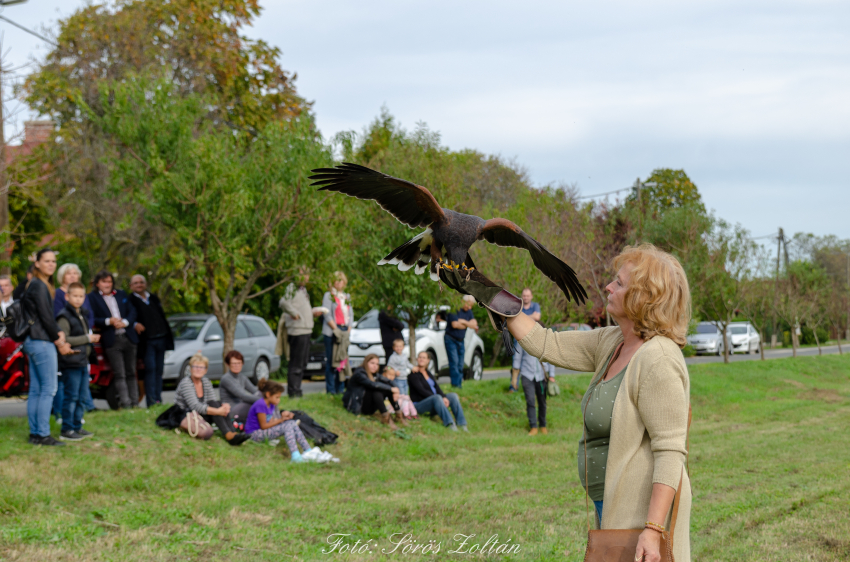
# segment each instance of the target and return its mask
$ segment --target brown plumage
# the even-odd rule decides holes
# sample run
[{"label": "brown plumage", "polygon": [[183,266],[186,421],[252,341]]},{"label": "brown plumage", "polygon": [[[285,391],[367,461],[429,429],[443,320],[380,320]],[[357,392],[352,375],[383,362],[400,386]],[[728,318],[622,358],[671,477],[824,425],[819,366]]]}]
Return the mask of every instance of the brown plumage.
[{"label": "brown plumage", "polygon": [[[399,179],[356,164],[346,163],[332,168],[316,169],[310,179],[315,180],[312,185],[361,199],[373,200],[402,223],[412,228],[425,227],[425,231],[394,250],[377,264],[396,264],[402,272],[414,267],[419,275],[430,265],[430,277],[439,281],[438,270],[439,265],[474,268],[474,264],[469,256],[469,249],[477,241],[482,239],[495,245],[522,248],[530,253],[535,266],[558,286],[568,298],[580,303],[585,301],[586,294],[571,268],[513,222],[502,218],[484,219],[442,208],[428,189],[405,180]],[[443,260],[444,255],[449,260],[447,265]]]}]

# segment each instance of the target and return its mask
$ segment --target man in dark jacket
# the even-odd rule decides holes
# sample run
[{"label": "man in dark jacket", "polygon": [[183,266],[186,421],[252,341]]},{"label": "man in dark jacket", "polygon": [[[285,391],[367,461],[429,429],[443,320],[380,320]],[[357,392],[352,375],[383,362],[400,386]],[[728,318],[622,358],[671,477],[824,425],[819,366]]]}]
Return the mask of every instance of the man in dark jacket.
[{"label": "man in dark jacket", "polygon": [[136,321],[133,327],[139,339],[137,354],[143,358],[145,372],[144,379],[146,403],[148,407],[162,402],[162,379],[164,367],[165,351],[174,349],[174,341],[172,331],[157,295],[147,291],[146,279],[143,275],[137,274],[131,278],[130,287],[132,292],[130,301],[136,312]]},{"label": "man in dark jacket", "polygon": [[445,394],[427,369],[430,359],[428,353],[423,351],[418,354],[417,359],[418,366],[408,375],[408,381],[410,397],[419,415],[434,414],[439,415],[445,427],[457,431],[459,426],[464,431],[468,431],[467,424],[457,393]]},{"label": "man in dark jacket", "polygon": [[114,279],[111,273],[102,270],[94,278],[95,290],[89,294],[89,301],[94,317],[95,326],[101,330],[101,342],[113,373],[113,382],[116,386],[121,407],[127,408],[139,406],[139,392],[135,368],[138,337],[133,327],[136,321],[136,310],[130,303],[128,295],[123,291],[114,289]]},{"label": "man in dark jacket", "polygon": [[402,338],[402,331],[405,326],[400,320],[390,315],[394,305],[387,305],[386,312],[383,311],[379,313],[378,318],[382,344],[385,354],[384,364],[386,364],[393,353],[393,342],[397,339]]}]

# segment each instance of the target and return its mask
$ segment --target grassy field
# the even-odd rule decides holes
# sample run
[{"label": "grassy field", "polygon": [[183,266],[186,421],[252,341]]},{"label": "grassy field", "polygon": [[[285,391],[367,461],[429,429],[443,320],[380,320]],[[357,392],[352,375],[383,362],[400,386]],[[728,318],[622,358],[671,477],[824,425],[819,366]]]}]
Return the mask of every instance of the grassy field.
[{"label": "grassy field", "polygon": [[[59,449],[28,447],[25,419],[0,419],[0,560],[344,560],[443,559],[582,560],[586,537],[583,495],[577,481],[575,457],[580,429],[579,399],[590,378],[584,374],[559,376],[563,395],[550,401],[550,436],[527,437],[522,396],[505,394],[506,381],[489,381],[466,385],[461,395],[472,433],[449,434],[437,423],[425,420],[396,435],[374,421],[347,415],[332,396],[310,396],[297,404],[342,437],[332,451],[343,460],[339,465],[291,465],[284,447],[250,444],[234,449],[216,437],[211,442],[197,442],[154,427],[156,411],[100,412],[89,416],[87,426],[97,437]],[[850,561],[850,355],[692,366],[691,370],[693,414],[690,467],[694,493],[691,533],[693,560]],[[477,535],[466,544],[483,543],[496,534],[500,544],[520,545],[520,552],[509,555],[447,554],[460,545],[452,540],[456,534]],[[441,543],[439,554],[380,553],[393,548],[389,535],[411,533],[411,541]],[[323,554],[329,534],[348,534],[347,543],[368,541],[369,552]]]}]

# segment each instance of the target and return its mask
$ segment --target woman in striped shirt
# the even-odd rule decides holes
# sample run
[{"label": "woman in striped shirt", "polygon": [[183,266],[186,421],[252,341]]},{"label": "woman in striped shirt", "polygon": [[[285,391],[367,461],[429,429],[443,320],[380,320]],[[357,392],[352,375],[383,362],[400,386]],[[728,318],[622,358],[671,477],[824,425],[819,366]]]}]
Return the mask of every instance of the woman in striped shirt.
[{"label": "woman in striped shirt", "polygon": [[191,411],[197,412],[208,422],[217,426],[224,437],[230,445],[238,446],[251,437],[247,434],[235,431],[228,417],[230,410],[230,404],[221,404],[216,398],[211,382],[205,376],[208,370],[209,360],[198,351],[189,361],[192,376],[183,378],[178,385],[176,392],[175,404],[187,414]]}]

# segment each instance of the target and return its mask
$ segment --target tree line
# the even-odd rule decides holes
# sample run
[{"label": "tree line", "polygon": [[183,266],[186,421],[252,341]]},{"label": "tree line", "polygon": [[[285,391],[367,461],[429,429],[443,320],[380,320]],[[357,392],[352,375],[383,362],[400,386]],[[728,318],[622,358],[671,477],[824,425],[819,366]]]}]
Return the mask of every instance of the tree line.
[{"label": "tree line", "polygon": [[[243,33],[261,11],[258,1],[120,0],[107,5],[87,5],[57,24],[56,45],[16,91],[23,101],[57,125],[53,139],[9,166],[11,268],[21,277],[35,248],[51,245],[60,251],[59,262],[76,262],[88,276],[103,268],[118,273],[119,282],[137,271],[147,275],[169,312],[213,312],[223,327],[226,353],[232,346],[237,313],[251,311],[275,323],[281,314],[276,302],[302,266],[311,270],[313,300],[318,301],[333,270],[346,271],[357,310],[394,304],[413,330],[438,304],[458,304],[453,294],[426,277],[375,264],[411,232],[373,204],[319,192],[309,186],[309,170],[343,160],[362,164],[429,187],[443,206],[484,217],[500,216],[513,220],[573,267],[590,294],[586,305],[576,306],[533,267],[526,252],[477,244],[472,251],[478,267],[516,293],[528,286],[542,306],[544,323],[585,322],[593,326],[609,325],[604,288],[612,278],[611,261],[625,245],[650,242],[678,256],[689,275],[695,318],[714,321],[725,334],[727,324],[746,317],[766,339],[788,340],[795,351],[802,340],[841,337],[850,327],[850,241],[797,233],[779,254],[753,240],[745,228],[727,223],[704,207],[698,188],[683,170],[656,168],[623,199],[594,201],[580,200],[575,185],[532,186],[525,168],[513,161],[472,150],[450,150],[424,123],[406,131],[386,109],[360,132],[348,131],[326,140],[316,129],[312,105],[297,93],[294,74],[280,67],[280,50]],[[487,327],[481,329],[493,363],[502,359],[501,340]]]}]

